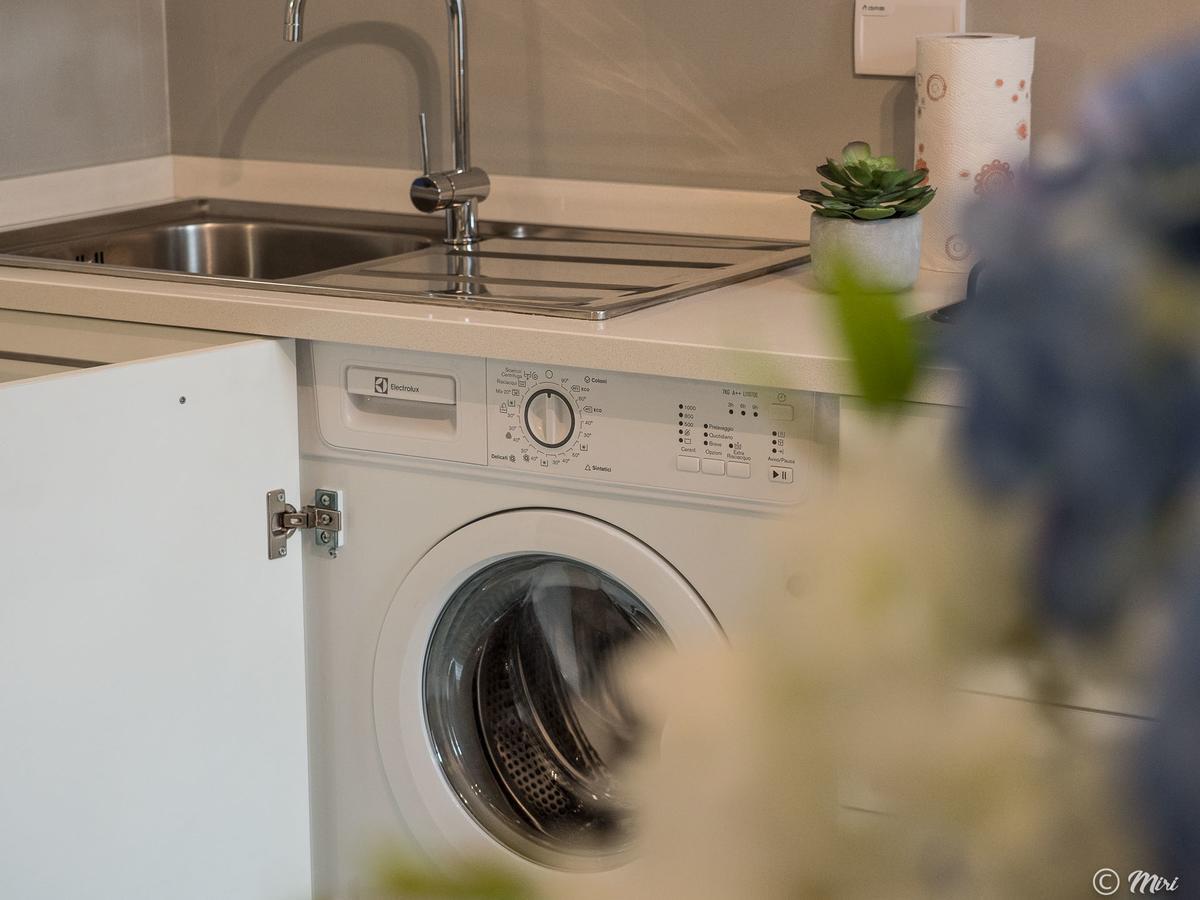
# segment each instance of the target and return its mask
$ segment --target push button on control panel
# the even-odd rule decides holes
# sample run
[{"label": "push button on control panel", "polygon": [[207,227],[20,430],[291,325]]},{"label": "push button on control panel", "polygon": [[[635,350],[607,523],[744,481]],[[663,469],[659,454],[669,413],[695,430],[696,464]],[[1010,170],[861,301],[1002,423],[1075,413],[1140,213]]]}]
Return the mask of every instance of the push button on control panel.
[{"label": "push button on control panel", "polygon": [[791,484],[793,481],[793,469],[789,467],[772,466],[770,470],[770,481],[774,484]]},{"label": "push button on control panel", "polygon": [[792,421],[794,418],[794,406],[785,404],[773,404],[768,407],[768,418],[772,421]]},{"label": "push button on control panel", "polygon": [[748,463],[736,462],[728,462],[726,468],[726,473],[728,477],[742,479],[749,479],[751,476],[751,468]]},{"label": "push button on control panel", "polygon": [[701,469],[701,464],[699,458],[687,456],[677,456],[676,469],[681,472],[698,473]]},{"label": "push button on control panel", "polygon": [[726,466],[724,460],[710,459],[704,459],[702,462],[702,471],[706,474],[720,476],[725,476]]}]

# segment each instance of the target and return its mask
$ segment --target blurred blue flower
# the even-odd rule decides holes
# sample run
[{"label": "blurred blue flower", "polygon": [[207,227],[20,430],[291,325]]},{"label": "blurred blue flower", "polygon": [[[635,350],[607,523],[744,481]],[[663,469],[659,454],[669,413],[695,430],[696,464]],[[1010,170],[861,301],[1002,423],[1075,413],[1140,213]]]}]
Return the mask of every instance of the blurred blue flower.
[{"label": "blurred blue flower", "polygon": [[[1144,542],[1153,525],[1168,513],[1200,469],[1200,350],[1189,335],[1160,326],[1147,291],[1158,282],[1165,261],[1188,253],[1130,211],[1129,197],[1139,177],[1167,179],[1182,169],[1200,193],[1200,125],[1186,165],[1177,145],[1157,158],[1156,147],[1117,142],[1112,128],[1093,127],[1088,151],[1069,172],[1034,173],[1010,198],[976,212],[975,241],[985,249],[984,271],[975,296],[954,335],[950,353],[964,373],[968,401],[961,432],[967,465],[982,487],[998,495],[1020,494],[1035,497],[1042,512],[1034,577],[1042,611],[1055,623],[1077,629],[1095,629],[1110,623],[1144,561]],[[1195,73],[1194,82],[1168,100],[1157,96],[1160,114],[1200,121],[1200,52],[1198,48],[1167,64],[1170,81],[1184,68]],[[1092,102],[1092,118],[1107,126],[1157,81],[1140,71],[1131,88],[1122,81]],[[1200,209],[1175,192],[1175,224],[1187,217],[1200,234]],[[1188,301],[1200,312],[1200,286]],[[1168,307],[1172,298],[1159,297],[1152,302]]]},{"label": "blurred blue flower", "polygon": [[1136,293],[1142,267],[1153,263],[1128,244],[1125,252],[1104,253],[1103,244],[1086,240],[1074,245],[1072,217],[1081,207],[1057,197],[1026,195],[1003,210],[988,225],[987,245],[993,249],[973,303],[964,314],[952,351],[964,373],[968,404],[961,422],[966,464],[984,488],[998,495],[1019,493],[1036,498],[1042,511],[1036,584],[1044,613],[1057,624],[1089,630],[1109,623],[1138,570],[1142,538],[1171,507],[1200,464],[1200,367],[1196,347],[1155,334]]},{"label": "blurred blue flower", "polygon": [[1176,600],[1174,647],[1164,673],[1160,712],[1145,742],[1138,767],[1150,834],[1166,871],[1188,885],[1200,885],[1200,564],[1192,561],[1197,540],[1189,513],[1200,473],[1200,122],[1200,45],[1154,58],[1092,96],[1085,107],[1082,149],[1070,166],[1031,174],[1014,194],[976,215],[974,242],[986,249],[984,275],[953,339],[949,354],[963,370],[967,395],[960,433],[965,464],[979,485],[994,496],[1034,501],[1038,539],[1031,575],[1039,610],[1052,625],[1091,634],[1113,623],[1140,584],[1174,578],[1169,594]]},{"label": "blurred blue flower", "polygon": [[1101,147],[1108,159],[1132,168],[1144,166],[1175,168],[1194,166],[1200,155],[1200,118],[1195,114],[1200,108],[1200,45],[1189,43],[1165,53],[1156,53],[1091,96],[1083,103],[1082,130],[1084,139]]},{"label": "blurred blue flower", "polygon": [[1154,56],[1089,99],[1083,110],[1083,141],[1100,149],[1131,224],[1155,236],[1177,260],[1200,268],[1200,64],[1200,45],[1189,45],[1169,54]]}]

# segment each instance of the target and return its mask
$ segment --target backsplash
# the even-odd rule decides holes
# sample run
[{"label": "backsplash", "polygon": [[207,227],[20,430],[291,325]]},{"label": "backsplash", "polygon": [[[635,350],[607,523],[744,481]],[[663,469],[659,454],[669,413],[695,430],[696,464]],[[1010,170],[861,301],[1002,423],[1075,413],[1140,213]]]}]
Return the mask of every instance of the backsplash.
[{"label": "backsplash", "polygon": [[[757,189],[793,190],[815,162],[850,137],[863,138],[912,162],[912,85],[903,79],[854,77],[851,50],[852,5],[844,0],[762,0],[738,6],[723,0],[486,0],[469,4],[474,159],[493,173]],[[306,43],[289,46],[282,41],[283,0],[208,0],[202,3],[167,0],[173,141],[175,153],[334,163],[418,167],[417,113],[425,107],[439,137],[444,123],[445,4],[429,0],[308,0]],[[1038,55],[1034,114],[1040,133],[1070,120],[1074,94],[1088,76],[1134,54],[1160,35],[1195,25],[1195,0],[1156,0],[1153,17],[1124,0],[1090,0],[1082,17],[1080,4],[1034,0],[973,0],[969,10],[972,29],[1037,35]],[[449,158],[445,148],[435,149],[435,164]]]},{"label": "backsplash", "polygon": [[0,11],[0,179],[158,155],[168,152],[169,145],[163,0],[6,0]]},{"label": "backsplash", "polygon": [[[912,164],[912,85],[904,79],[853,76],[851,46],[852,7],[846,0],[762,0],[737,8],[722,0],[477,0],[469,5],[474,158],[491,173],[768,190],[794,190],[814,164],[853,135]],[[417,168],[417,113],[430,111],[436,163],[446,163],[445,6],[435,0],[308,0],[307,41],[291,46],[282,40],[284,0],[98,0],[15,0],[5,5],[0,33],[0,178],[167,153]],[[1195,0],[1157,0],[1152,15],[1126,0],[1090,0],[1082,16],[1079,4],[1036,0],[969,0],[969,21],[973,30],[1017,32],[1039,38],[1033,114],[1039,136],[1070,123],[1081,86],[1163,38],[1196,29]]]}]

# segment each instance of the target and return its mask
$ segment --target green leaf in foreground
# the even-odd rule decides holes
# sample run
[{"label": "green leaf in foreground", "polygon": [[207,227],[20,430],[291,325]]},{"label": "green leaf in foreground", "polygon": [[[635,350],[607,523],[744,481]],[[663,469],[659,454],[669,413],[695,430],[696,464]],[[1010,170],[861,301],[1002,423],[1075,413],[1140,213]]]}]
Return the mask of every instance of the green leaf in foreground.
[{"label": "green leaf in foreground", "polygon": [[896,216],[896,210],[893,208],[881,207],[874,207],[870,208],[863,208],[855,210],[853,214],[855,218],[869,221],[880,220],[890,218]]},{"label": "green leaf in foreground", "polygon": [[504,869],[479,863],[461,863],[453,872],[443,872],[423,863],[402,857],[387,859],[381,866],[379,877],[380,896],[408,900],[534,900],[535,894],[530,886]]},{"label": "green leaf in foreground", "polygon": [[915,383],[919,364],[919,354],[913,323],[905,318],[902,305],[902,295],[866,291],[850,266],[844,264],[837,267],[836,288],[830,298],[845,348],[848,352],[861,395],[868,405],[878,410],[884,410],[898,405],[908,397]]}]

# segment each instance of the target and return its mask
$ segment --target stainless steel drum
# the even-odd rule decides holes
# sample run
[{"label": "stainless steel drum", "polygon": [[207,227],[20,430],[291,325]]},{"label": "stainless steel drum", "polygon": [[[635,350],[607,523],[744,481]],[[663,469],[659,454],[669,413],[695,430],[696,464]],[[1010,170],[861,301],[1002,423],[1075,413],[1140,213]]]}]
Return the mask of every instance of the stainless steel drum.
[{"label": "stainless steel drum", "polygon": [[424,684],[427,724],[446,778],[471,814],[498,841],[530,858],[550,865],[567,866],[580,859],[595,861],[621,853],[630,841],[633,804],[622,784],[619,769],[646,736],[620,683],[620,663],[635,649],[667,638],[645,603],[612,578],[582,563],[546,554],[506,559],[479,572],[450,597],[435,627],[426,658]]}]

